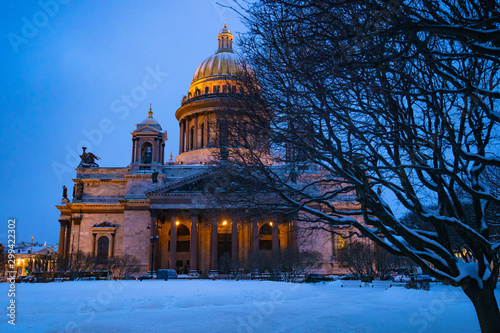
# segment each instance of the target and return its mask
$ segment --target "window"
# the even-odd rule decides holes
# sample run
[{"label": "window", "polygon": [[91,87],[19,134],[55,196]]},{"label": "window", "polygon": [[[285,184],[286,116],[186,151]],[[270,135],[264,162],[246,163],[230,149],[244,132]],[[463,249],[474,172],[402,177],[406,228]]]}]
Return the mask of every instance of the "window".
[{"label": "window", "polygon": [[106,258],[108,257],[109,243],[109,238],[106,236],[102,236],[98,239],[97,250],[97,256],[102,258]]},{"label": "window", "polygon": [[143,144],[141,148],[141,163],[144,164],[151,164],[152,162],[152,144],[148,142],[147,142]]},{"label": "window", "polygon": [[342,237],[341,235],[337,235],[337,249],[341,249],[347,246],[348,245],[347,240]]},{"label": "window", "polygon": [[272,250],[272,227],[269,223],[265,223],[259,230],[259,250],[269,251]]},{"label": "window", "polygon": [[177,243],[176,248],[177,252],[189,252],[190,250],[190,241],[177,241]]},{"label": "window", "polygon": [[190,150],[192,150],[194,146],[194,128],[191,128],[190,131]]},{"label": "window", "polygon": [[205,127],[205,123],[203,123],[201,127],[201,138],[200,138],[201,140],[200,141],[201,147],[204,147],[204,135]]},{"label": "window", "polygon": [[209,86],[205,87],[205,94],[209,94],[209,87],[207,87]]},{"label": "window", "polygon": [[183,224],[179,224],[177,227],[177,235],[180,236],[189,236],[190,234],[189,228]]},{"label": "window", "polygon": [[259,250],[269,251],[272,250],[272,240],[265,240],[261,239],[260,241],[259,239]]},{"label": "window", "polygon": [[260,228],[259,233],[260,236],[272,235],[272,226],[268,223],[266,223]]}]

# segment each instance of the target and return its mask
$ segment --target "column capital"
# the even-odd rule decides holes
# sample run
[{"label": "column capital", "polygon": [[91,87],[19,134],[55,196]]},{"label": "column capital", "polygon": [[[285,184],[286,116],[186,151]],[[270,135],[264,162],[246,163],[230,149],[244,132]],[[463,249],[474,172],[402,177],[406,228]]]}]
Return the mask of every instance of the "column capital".
[{"label": "column capital", "polygon": [[71,221],[68,219],[59,219],[58,221],[60,222],[61,226],[63,226],[69,223]]}]

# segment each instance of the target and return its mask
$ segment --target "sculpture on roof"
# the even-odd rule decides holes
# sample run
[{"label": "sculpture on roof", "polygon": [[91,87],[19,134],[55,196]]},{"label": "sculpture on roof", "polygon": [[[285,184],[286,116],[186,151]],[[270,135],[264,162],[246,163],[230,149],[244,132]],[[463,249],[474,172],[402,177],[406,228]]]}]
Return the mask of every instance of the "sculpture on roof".
[{"label": "sculpture on roof", "polygon": [[98,167],[98,165],[95,161],[101,159],[93,154],[94,153],[88,152],[87,154],[86,149],[86,147],[82,147],[83,151],[82,155],[80,155],[81,160],[79,165],[77,166],[80,167]]},{"label": "sculpture on roof", "polygon": [[73,190],[73,199],[76,200],[82,200],[84,184],[82,181],[80,181],[74,185]]}]

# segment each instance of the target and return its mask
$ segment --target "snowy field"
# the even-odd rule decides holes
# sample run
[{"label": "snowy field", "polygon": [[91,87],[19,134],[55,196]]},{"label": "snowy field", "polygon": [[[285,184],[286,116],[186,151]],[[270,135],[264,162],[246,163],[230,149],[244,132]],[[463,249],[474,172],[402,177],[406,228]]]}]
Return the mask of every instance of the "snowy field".
[{"label": "snowy field", "polygon": [[323,284],[295,284],[268,281],[154,280],[150,281],[87,281],[40,284],[16,284],[16,328],[7,323],[7,302],[8,283],[1,283],[3,318],[0,324],[0,332],[226,332],[385,332],[480,332],[473,306],[463,293],[456,288],[440,285],[431,285],[431,291],[407,290],[400,286],[389,288],[390,283],[376,281],[372,287],[359,287],[359,281],[344,281],[342,288],[340,281]]}]

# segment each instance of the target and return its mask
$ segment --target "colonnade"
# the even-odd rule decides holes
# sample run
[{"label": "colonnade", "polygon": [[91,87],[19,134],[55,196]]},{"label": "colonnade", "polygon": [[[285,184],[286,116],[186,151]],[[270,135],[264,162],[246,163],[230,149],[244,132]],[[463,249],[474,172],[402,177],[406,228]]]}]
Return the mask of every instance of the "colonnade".
[{"label": "colonnade", "polygon": [[[200,271],[217,270],[219,260],[223,254],[230,255],[233,261],[246,261],[254,254],[259,251],[266,253],[276,253],[283,249],[294,245],[295,241],[290,222],[280,224],[254,219],[250,222],[239,220],[237,216],[224,217],[223,215],[217,216],[209,216],[202,213],[189,211],[163,211],[164,219],[161,230],[157,231],[159,244],[155,248],[154,270],[165,268],[175,269],[181,271],[188,268],[192,271]],[[265,224],[270,231],[268,235],[262,235],[262,228]],[[156,214],[151,214],[151,225],[156,225]],[[190,239],[188,248],[186,239]]]},{"label": "colonnade", "polygon": [[188,116],[179,121],[180,130],[179,149],[179,154],[181,154],[188,151],[206,147],[208,147],[210,143],[210,126],[208,126],[209,122],[209,116],[208,112],[200,113]]}]

